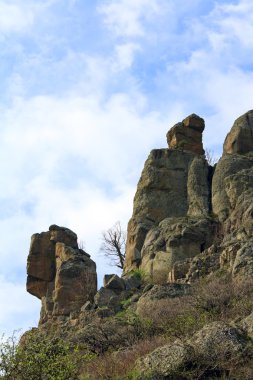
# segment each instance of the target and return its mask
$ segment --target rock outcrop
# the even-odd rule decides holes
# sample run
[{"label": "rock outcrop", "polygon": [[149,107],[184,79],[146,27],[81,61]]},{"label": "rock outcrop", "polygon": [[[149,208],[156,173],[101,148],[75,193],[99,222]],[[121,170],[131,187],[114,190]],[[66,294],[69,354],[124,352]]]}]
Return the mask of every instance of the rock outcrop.
[{"label": "rock outcrop", "polygon": [[215,220],[211,219],[211,191],[210,186],[212,171],[205,158],[202,143],[202,133],[205,127],[204,120],[198,116],[193,114],[174,126],[167,134],[170,149],[158,149],[151,152],[146,162],[139,182],[134,200],[134,211],[128,226],[127,249],[124,273],[128,273],[136,267],[142,268],[153,281],[166,281],[174,263],[195,256],[211,245],[217,229]]},{"label": "rock outcrop", "polygon": [[224,143],[223,149],[224,153],[233,154],[235,153],[240,154],[245,154],[253,151],[253,109],[241,116],[235,121],[233,126],[231,130],[227,136]]},{"label": "rock outcrop", "polygon": [[180,149],[192,152],[199,155],[203,155],[204,153],[202,141],[202,134],[204,130],[205,126],[205,121],[196,114],[192,114],[186,118],[181,122],[176,124],[167,134],[167,141],[170,148],[175,149],[179,148]]},{"label": "rock outcrop", "polygon": [[[249,256],[252,245],[253,227],[253,111],[249,111],[236,120],[224,143],[224,154],[214,168],[210,166],[203,155],[202,134],[205,125],[203,119],[193,114],[174,126],[166,135],[170,149],[158,149],[151,152],[145,164],[138,185],[134,201],[133,215],[128,226],[127,249],[124,272],[126,274],[137,268],[143,269],[147,276],[155,283],[160,282],[194,279],[201,272],[205,274],[210,272],[212,267],[216,269],[227,266],[235,276],[241,271],[252,273]],[[242,264],[242,258],[247,255],[247,265]],[[237,253],[231,257],[232,251]],[[202,265],[202,271],[198,265]]]},{"label": "rock outcrop", "polygon": [[[42,301],[40,324],[38,330],[50,335],[63,337],[71,345],[81,347],[85,353],[81,367],[95,375],[90,378],[113,378],[107,374],[103,377],[99,369],[111,367],[116,378],[129,378],[130,372],[115,372],[115,363],[118,359],[125,363],[132,356],[132,368],[140,380],[148,375],[153,379],[171,379],[252,378],[253,359],[253,315],[252,311],[253,269],[253,111],[250,111],[236,120],[225,141],[223,154],[218,163],[212,167],[205,158],[202,143],[204,120],[194,114],[174,126],[167,134],[169,149],[152,150],[146,162],[139,181],[134,201],[133,215],[128,224],[127,248],[123,277],[113,274],[105,275],[103,286],[97,291],[96,265],[87,253],[78,247],[76,234],[69,229],[52,225],[47,232],[32,235],[27,267],[27,290]],[[98,365],[99,355],[105,353],[103,360],[112,360],[109,366]]]},{"label": "rock outcrop", "polygon": [[79,311],[86,301],[92,301],[97,291],[97,283],[96,264],[91,260],[89,255],[83,250],[78,248],[77,239],[77,235],[69,229],[52,225],[47,232],[38,233],[33,235],[31,239],[30,251],[28,256],[27,269],[27,291],[41,300],[42,304],[40,322],[42,323],[55,316],[68,315],[72,312]]}]

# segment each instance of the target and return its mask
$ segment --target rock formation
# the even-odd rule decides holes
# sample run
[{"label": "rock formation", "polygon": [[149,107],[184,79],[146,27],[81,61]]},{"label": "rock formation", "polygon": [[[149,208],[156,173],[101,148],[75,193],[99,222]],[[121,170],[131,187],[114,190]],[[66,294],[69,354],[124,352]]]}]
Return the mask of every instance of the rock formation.
[{"label": "rock formation", "polygon": [[69,229],[52,225],[47,232],[38,233],[33,235],[31,239],[30,251],[28,256],[27,269],[27,291],[41,300],[42,304],[40,322],[42,323],[55,316],[68,315],[72,312],[79,311],[86,301],[92,301],[97,291],[97,285],[96,264],[91,260],[89,255],[83,250],[78,248],[77,239],[77,235]]},{"label": "rock formation", "polygon": [[217,222],[211,216],[211,191],[210,187],[212,171],[205,158],[202,143],[202,133],[205,127],[203,119],[194,114],[174,126],[167,134],[167,140],[171,149],[158,149],[151,152],[146,162],[139,182],[134,200],[134,211],[128,226],[127,251],[124,272],[127,273],[137,267],[142,268],[155,282],[159,281],[163,282],[167,280],[174,263],[195,256],[211,245],[217,230]]},{"label": "rock formation", "polygon": [[[124,273],[126,274],[137,268],[141,268],[152,281],[157,282],[175,281],[184,278],[194,278],[199,270],[196,266],[196,262],[201,262],[208,272],[207,261],[217,268],[226,265],[228,260],[233,269],[233,261],[237,257],[235,262],[236,268],[239,257],[247,255],[248,262],[253,230],[252,216],[253,212],[253,178],[253,111],[249,111],[236,120],[224,143],[224,152],[214,171],[205,159],[202,144],[202,133],[204,129],[204,120],[198,116],[193,114],[174,126],[166,135],[170,149],[158,149],[151,152],[145,164],[138,185],[134,201],[133,215],[128,226],[127,249]],[[244,254],[238,253],[238,246],[243,250]],[[239,269],[234,268],[233,273],[237,273]],[[215,256],[219,264],[213,262]]]},{"label": "rock formation", "polygon": [[[105,275],[103,286],[97,291],[96,266],[88,254],[78,247],[76,234],[69,229],[52,225],[48,231],[32,236],[27,266],[27,291],[42,300],[40,324],[38,330],[50,335],[62,337],[71,344],[83,347],[88,364],[85,371],[93,357],[108,351],[102,359],[111,358],[114,376],[116,355],[125,350],[127,356],[117,356],[125,359],[131,357],[129,346],[147,338],[140,349],[154,341],[150,337],[162,338],[163,333],[167,341],[147,351],[140,353],[134,367],[141,380],[149,374],[158,379],[229,378],[252,378],[253,359],[253,315],[252,311],[253,271],[253,111],[249,111],[236,120],[224,143],[223,155],[214,167],[210,166],[205,157],[202,142],[204,120],[194,113],[173,127],[167,134],[169,148],[152,150],[144,166],[134,200],[133,214],[128,225],[127,249],[123,276]],[[97,367],[96,362],[90,367],[92,374]],[[101,377],[99,371],[99,376],[90,378],[113,378],[108,375]],[[136,358],[137,343],[132,354]]]},{"label": "rock formation", "polygon": [[186,118],[181,122],[176,124],[173,128],[171,128],[167,134],[167,141],[170,148],[175,149],[179,148],[180,149],[192,152],[199,155],[203,155],[204,153],[202,141],[202,132],[204,131],[205,125],[204,120],[197,115],[193,114]]},{"label": "rock formation", "polygon": [[32,236],[27,268],[27,290],[42,300],[41,323],[52,317],[64,316],[90,308],[108,308],[107,315],[120,309],[119,304],[135,289],[139,288],[140,284],[131,274],[135,269],[140,269],[151,283],[183,282],[187,283],[221,268],[230,271],[234,277],[252,275],[253,271],[253,201],[253,111],[249,111],[236,120],[225,140],[223,155],[213,169],[205,159],[201,136],[205,126],[204,120],[195,114],[189,116],[169,130],[167,137],[169,148],[152,150],[144,166],[134,199],[133,215],[128,224],[127,249],[123,278],[113,275],[105,276],[104,285],[97,294],[96,266],[87,253],[78,248],[76,235],[71,230],[53,225],[49,230]]}]

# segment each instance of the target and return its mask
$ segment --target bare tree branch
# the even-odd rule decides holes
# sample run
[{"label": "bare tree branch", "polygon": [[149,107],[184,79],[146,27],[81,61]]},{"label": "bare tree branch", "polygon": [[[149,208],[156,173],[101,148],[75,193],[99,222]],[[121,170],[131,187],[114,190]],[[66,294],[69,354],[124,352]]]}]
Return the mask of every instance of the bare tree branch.
[{"label": "bare tree branch", "polygon": [[214,152],[211,150],[207,148],[206,150],[205,148],[205,156],[208,164],[212,166],[214,166],[217,162],[217,157],[214,156]]},{"label": "bare tree branch", "polygon": [[110,259],[111,265],[116,266],[122,270],[124,266],[125,255],[126,243],[126,232],[122,230],[120,222],[116,222],[114,226],[106,231],[102,233],[102,243],[100,249],[100,251],[104,252],[105,256]]}]

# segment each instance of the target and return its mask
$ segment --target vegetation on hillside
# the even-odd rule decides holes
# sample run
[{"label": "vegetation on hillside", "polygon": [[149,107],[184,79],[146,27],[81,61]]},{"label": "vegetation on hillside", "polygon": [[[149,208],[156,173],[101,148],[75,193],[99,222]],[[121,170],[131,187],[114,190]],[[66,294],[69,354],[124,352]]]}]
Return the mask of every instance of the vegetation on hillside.
[{"label": "vegetation on hillside", "polygon": [[[164,345],[176,341],[185,341],[190,338],[205,325],[213,321],[234,322],[238,323],[253,311],[253,280],[237,281],[222,273],[217,273],[192,285],[192,292],[185,296],[151,301],[138,310],[138,315],[131,307],[131,303],[122,311],[112,318],[120,320],[125,326],[129,326],[129,346],[125,345],[115,351],[111,347],[100,354],[88,350],[86,346],[74,346],[60,338],[44,335],[36,329],[31,330],[23,336],[19,345],[14,336],[6,340],[2,339],[0,349],[0,368],[2,379],[9,380],[13,379],[18,380],[45,380],[49,379],[62,380],[73,379],[88,380],[111,379],[115,380],[124,379],[154,379],[154,373],[140,374],[136,361],[141,357]],[[218,354],[215,362],[208,360],[194,362],[194,357],[190,366],[184,369],[172,378],[185,379],[204,379],[208,378],[235,379],[251,379],[253,371],[253,352],[248,351],[243,357],[224,357]]]}]

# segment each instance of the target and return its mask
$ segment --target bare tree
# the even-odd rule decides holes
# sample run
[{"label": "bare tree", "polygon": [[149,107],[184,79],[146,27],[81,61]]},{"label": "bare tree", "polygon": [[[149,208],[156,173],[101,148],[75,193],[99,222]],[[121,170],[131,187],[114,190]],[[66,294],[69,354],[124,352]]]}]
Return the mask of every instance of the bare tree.
[{"label": "bare tree", "polygon": [[126,245],[126,232],[122,230],[120,222],[116,222],[114,226],[106,231],[102,233],[102,243],[100,249],[100,251],[104,252],[105,256],[109,258],[112,265],[117,267],[123,269],[124,265]]},{"label": "bare tree", "polygon": [[207,161],[209,165],[214,166],[217,161],[217,159],[214,155],[214,152],[211,150],[207,148],[206,150],[205,148],[205,156]]}]

